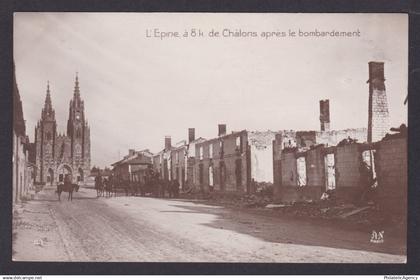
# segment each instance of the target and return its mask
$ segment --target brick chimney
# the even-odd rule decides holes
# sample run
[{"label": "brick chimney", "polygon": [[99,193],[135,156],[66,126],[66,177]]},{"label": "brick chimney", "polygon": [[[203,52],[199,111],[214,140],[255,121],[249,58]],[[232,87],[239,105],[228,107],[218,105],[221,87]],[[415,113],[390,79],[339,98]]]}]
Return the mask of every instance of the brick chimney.
[{"label": "brick chimney", "polygon": [[135,150],[133,149],[129,149],[128,154],[128,156],[133,156],[135,154]]},{"label": "brick chimney", "polygon": [[189,128],[188,131],[188,141],[189,143],[195,140],[195,128]]},{"label": "brick chimney", "polygon": [[171,143],[171,136],[165,136],[165,150],[170,150],[172,146]]},{"label": "brick chimney", "polygon": [[226,124],[219,124],[218,127],[218,136],[221,136],[226,135]]},{"label": "brick chimney", "polygon": [[320,119],[321,131],[329,131],[330,129],[330,117],[329,104],[329,100],[327,99],[325,100],[320,100]]},{"label": "brick chimney", "polygon": [[369,62],[369,81],[368,79],[369,87],[369,96],[368,119],[368,132],[367,139],[369,143],[378,141],[382,139],[389,131],[390,127],[389,122],[389,115],[387,99],[384,81],[385,81],[384,72],[384,62]]}]

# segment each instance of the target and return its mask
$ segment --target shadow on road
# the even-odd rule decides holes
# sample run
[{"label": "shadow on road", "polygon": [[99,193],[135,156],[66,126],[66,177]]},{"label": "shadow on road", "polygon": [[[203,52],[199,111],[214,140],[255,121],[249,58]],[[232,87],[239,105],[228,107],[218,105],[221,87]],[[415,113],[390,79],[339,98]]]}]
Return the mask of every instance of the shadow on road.
[{"label": "shadow on road", "polygon": [[162,210],[164,211],[160,211],[158,212],[165,213],[182,213],[195,214],[193,213],[198,214],[202,214],[202,212],[195,211],[197,212],[191,211],[176,211]]},{"label": "shadow on road", "polygon": [[33,201],[48,202],[57,202],[59,201],[57,197],[57,199],[50,199],[36,198],[37,199],[33,199]]},{"label": "shadow on road", "polygon": [[245,234],[270,242],[288,244],[296,244],[310,246],[319,246],[344,249],[359,250],[402,255],[406,255],[406,246],[404,238],[386,237],[386,231],[385,234],[384,243],[370,243],[371,235],[367,229],[365,232],[355,230],[347,229],[330,221],[321,222],[317,221],[299,220],[293,217],[272,217],[254,214],[239,210],[231,209],[227,210],[219,207],[199,206],[191,206],[171,204],[171,206],[186,209],[182,211],[166,211],[169,212],[177,212],[196,213],[201,214],[206,213],[215,215],[217,217],[210,223],[204,223],[203,225],[214,228],[233,231],[238,233]]},{"label": "shadow on road", "polygon": [[95,200],[98,198],[96,197],[73,197],[73,200]]}]

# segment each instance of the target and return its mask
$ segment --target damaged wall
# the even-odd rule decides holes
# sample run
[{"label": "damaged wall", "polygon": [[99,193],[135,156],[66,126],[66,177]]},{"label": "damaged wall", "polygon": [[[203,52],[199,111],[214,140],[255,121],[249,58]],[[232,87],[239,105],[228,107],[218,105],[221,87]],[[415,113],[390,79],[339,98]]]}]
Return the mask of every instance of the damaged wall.
[{"label": "damaged wall", "polygon": [[251,178],[256,182],[268,182],[273,183],[273,147],[272,143],[275,138],[275,132],[269,131],[263,132],[248,132],[248,142],[250,147],[251,155]]},{"label": "damaged wall", "polygon": [[297,186],[297,168],[295,150],[290,150],[292,151],[283,151],[282,155],[281,156],[281,185],[284,186]]},{"label": "damaged wall", "polygon": [[323,151],[324,149],[323,145],[319,145],[310,150],[306,151],[307,177],[307,186],[318,186],[322,189],[325,185],[325,173],[326,175],[325,167]]},{"label": "damaged wall", "polygon": [[353,201],[361,192],[362,188],[360,185],[360,166],[363,160],[362,157],[362,145],[358,143],[354,143],[341,146],[337,146],[335,154],[336,186],[336,191],[337,197],[347,200]]},{"label": "damaged wall", "polygon": [[408,181],[407,158],[407,138],[404,138],[385,140],[380,141],[375,145],[376,149],[375,160],[377,177],[378,179],[378,191],[377,191],[379,206],[383,210],[398,214],[405,214],[407,210],[407,191]]},{"label": "damaged wall", "polygon": [[278,132],[275,136],[275,138],[272,143],[272,148],[273,156],[272,154],[273,164],[273,181],[274,187],[273,189],[274,197],[280,197],[279,190],[282,183],[281,160],[282,150],[285,148],[289,148],[296,147],[296,132],[291,130],[285,130]]},{"label": "damaged wall", "polygon": [[178,182],[181,188],[184,189],[185,187],[186,176],[187,170],[187,155],[187,148],[186,144],[183,145],[178,147],[171,150],[172,167],[171,172],[172,172],[171,177],[172,179],[176,179]]},{"label": "damaged wall", "polygon": [[[203,191],[215,190],[219,191],[238,192],[245,192],[250,191],[250,168],[248,156],[248,150],[247,132],[246,130],[225,135],[196,144],[195,150],[196,150],[194,171],[195,175],[194,182],[195,187]],[[210,177],[212,173],[212,179]]]},{"label": "damaged wall", "polygon": [[[325,179],[325,172],[323,158],[323,151],[324,147],[321,145],[303,152],[296,149],[283,151],[281,158],[281,185],[276,189],[275,196],[276,199],[284,203],[290,203],[298,201],[314,201],[319,200],[325,188],[324,177]],[[305,158],[305,168],[301,168],[301,172],[306,171],[306,184],[303,186],[298,186],[298,166],[297,162],[298,158]]]},{"label": "damaged wall", "polygon": [[315,139],[316,144],[324,144],[327,146],[333,146],[337,145],[340,141],[349,137],[353,139],[356,139],[358,143],[362,143],[367,142],[367,129],[365,128],[357,128],[355,129],[336,130],[326,131],[317,131],[316,134],[316,141]]}]

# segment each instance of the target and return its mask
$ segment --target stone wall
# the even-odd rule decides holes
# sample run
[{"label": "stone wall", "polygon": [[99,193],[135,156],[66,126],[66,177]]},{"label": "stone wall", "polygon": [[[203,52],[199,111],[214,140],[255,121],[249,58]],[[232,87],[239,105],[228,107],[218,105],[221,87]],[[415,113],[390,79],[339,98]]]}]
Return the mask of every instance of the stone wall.
[{"label": "stone wall", "polygon": [[323,187],[326,185],[325,180],[325,167],[323,151],[323,147],[324,146],[320,145],[306,152],[306,156],[307,186],[316,186]]},{"label": "stone wall", "polygon": [[408,180],[407,157],[407,138],[383,140],[376,144],[376,151],[375,158],[376,170],[378,181],[378,197],[379,205],[382,210],[397,214],[401,214],[405,215],[407,210],[407,194]]},{"label": "stone wall", "polygon": [[296,159],[295,150],[291,150],[293,151],[283,151],[282,155],[281,156],[281,186],[297,186],[297,166]]},{"label": "stone wall", "polygon": [[360,195],[364,187],[360,185],[361,176],[360,167],[363,160],[362,155],[362,145],[357,143],[341,146],[337,146],[335,154],[335,163],[336,185],[336,189],[337,197],[352,202]]}]

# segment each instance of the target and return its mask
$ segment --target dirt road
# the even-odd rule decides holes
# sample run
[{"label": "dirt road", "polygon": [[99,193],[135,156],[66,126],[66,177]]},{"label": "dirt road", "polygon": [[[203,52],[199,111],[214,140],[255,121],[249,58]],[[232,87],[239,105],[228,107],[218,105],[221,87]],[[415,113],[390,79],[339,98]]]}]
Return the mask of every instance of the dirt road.
[{"label": "dirt road", "polygon": [[370,234],[362,232],[287,218],[272,218],[190,201],[135,197],[97,198],[95,190],[82,188],[75,194],[72,202],[67,201],[66,194],[62,194],[62,202],[58,201],[53,188],[47,188],[36,195],[35,199],[24,204],[15,210],[14,225],[13,260],[18,261],[116,261],[145,262],[355,262],[359,263],[372,262],[405,262],[404,247],[400,241],[385,237],[385,242],[381,244],[370,243]]}]

